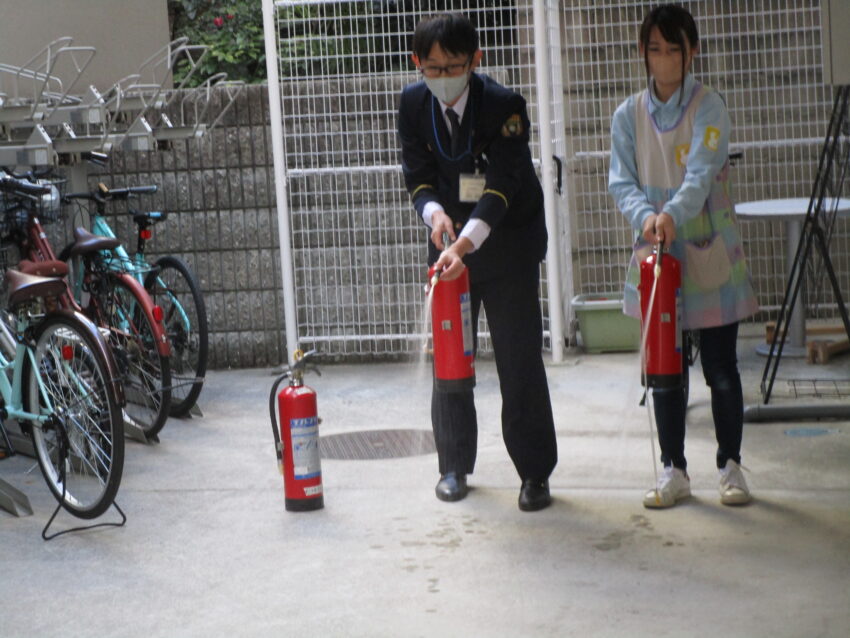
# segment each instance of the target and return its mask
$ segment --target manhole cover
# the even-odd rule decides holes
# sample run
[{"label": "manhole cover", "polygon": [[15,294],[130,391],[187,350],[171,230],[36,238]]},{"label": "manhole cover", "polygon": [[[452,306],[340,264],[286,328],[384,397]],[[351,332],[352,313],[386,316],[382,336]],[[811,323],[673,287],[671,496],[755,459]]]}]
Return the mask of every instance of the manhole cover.
[{"label": "manhole cover", "polygon": [[394,430],[373,430],[350,432],[319,437],[319,446],[321,457],[328,459],[361,460],[384,459],[428,454],[436,451],[433,435],[431,431],[423,430],[398,429]]}]

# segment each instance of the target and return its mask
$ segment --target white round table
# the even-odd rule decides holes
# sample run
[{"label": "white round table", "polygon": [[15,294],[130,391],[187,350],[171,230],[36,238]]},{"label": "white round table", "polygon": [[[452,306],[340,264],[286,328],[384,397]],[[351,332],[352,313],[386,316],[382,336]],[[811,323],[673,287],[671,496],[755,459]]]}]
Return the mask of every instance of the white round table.
[{"label": "white round table", "polygon": [[[737,216],[744,220],[778,220],[784,222],[786,233],[786,272],[790,277],[790,270],[796,255],[801,233],[802,223],[807,214],[810,200],[806,198],[790,198],[786,199],[775,199],[738,203],[735,208]],[[782,352],[783,356],[796,357],[806,357],[805,309],[803,299],[799,296],[788,324],[788,342],[783,347]],[[837,201],[833,198],[825,198],[820,215],[829,214],[837,204],[837,215],[846,217],[850,211],[850,199],[842,198]],[[756,348],[759,354],[768,355],[771,344],[761,344]]]}]

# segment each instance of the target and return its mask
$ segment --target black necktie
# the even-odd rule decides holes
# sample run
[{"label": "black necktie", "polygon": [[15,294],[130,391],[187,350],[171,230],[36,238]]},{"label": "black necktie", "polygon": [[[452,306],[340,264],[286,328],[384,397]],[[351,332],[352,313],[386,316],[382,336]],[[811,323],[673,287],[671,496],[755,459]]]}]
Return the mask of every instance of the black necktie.
[{"label": "black necktie", "polygon": [[458,114],[451,108],[446,108],[446,114],[449,119],[451,127],[450,133],[451,137],[451,154],[453,158],[457,158],[461,154],[462,150],[461,146],[460,125]]}]

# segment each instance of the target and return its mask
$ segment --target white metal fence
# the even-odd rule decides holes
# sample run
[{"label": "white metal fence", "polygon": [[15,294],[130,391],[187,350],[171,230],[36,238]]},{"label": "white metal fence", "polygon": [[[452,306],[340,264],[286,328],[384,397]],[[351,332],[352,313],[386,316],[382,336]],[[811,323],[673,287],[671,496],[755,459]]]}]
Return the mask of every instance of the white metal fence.
[{"label": "white metal fence", "polygon": [[[612,0],[545,2],[552,67],[551,122],[544,126],[538,120],[538,78],[535,73],[533,4],[529,0],[501,1],[388,0],[367,2],[282,0],[273,3],[276,65],[281,80],[283,178],[290,235],[283,240],[291,247],[298,344],[343,357],[384,357],[413,353],[420,341],[426,234],[403,189],[396,136],[396,103],[402,86],[418,78],[409,59],[410,37],[420,16],[447,9],[465,12],[478,25],[485,56],[481,69],[526,96],[533,124],[532,153],[540,161],[540,135],[549,136],[565,169],[565,192],[558,198],[565,292],[619,291],[633,238],[606,191],[610,118],[620,101],[645,85],[644,69],[635,45],[641,16],[655,3]],[[696,16],[702,42],[694,70],[701,80],[723,92],[734,123],[732,147],[745,153],[734,171],[738,201],[809,195],[832,100],[832,89],[821,82],[820,18],[817,0],[700,0],[684,3]],[[782,229],[767,222],[747,222],[742,229],[759,298],[768,316],[782,301],[785,268]],[[842,221],[832,239],[833,256],[843,290],[850,288],[848,224]],[[546,319],[560,309],[543,304]],[[545,277],[542,284],[544,303],[550,294]]]},{"label": "white metal fence", "polygon": [[[291,239],[299,343],[327,353],[382,356],[413,353],[421,342],[426,231],[412,209],[401,177],[396,129],[397,101],[402,87],[418,78],[409,57],[410,37],[419,18],[447,6],[446,2],[307,2],[275,2],[287,194],[286,204],[291,224]],[[447,3],[469,14],[480,27],[480,36],[487,53],[483,68],[533,100],[530,5],[519,9],[512,2],[463,2]]]}]

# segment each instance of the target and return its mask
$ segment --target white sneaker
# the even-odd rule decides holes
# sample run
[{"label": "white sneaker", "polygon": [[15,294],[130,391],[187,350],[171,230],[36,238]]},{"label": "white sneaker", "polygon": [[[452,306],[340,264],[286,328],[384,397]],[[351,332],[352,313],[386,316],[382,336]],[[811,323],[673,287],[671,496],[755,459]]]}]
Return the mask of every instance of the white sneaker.
[{"label": "white sneaker", "polygon": [[643,505],[648,508],[668,508],[673,506],[679,501],[691,495],[689,478],[686,472],[678,468],[670,466],[664,468],[659,476],[656,488],[648,491],[643,499]]},{"label": "white sneaker", "polygon": [[719,470],[720,479],[719,490],[721,498],[721,502],[725,505],[742,505],[750,502],[751,496],[743,474],[741,470],[741,466],[733,460],[728,460],[725,467]]}]

